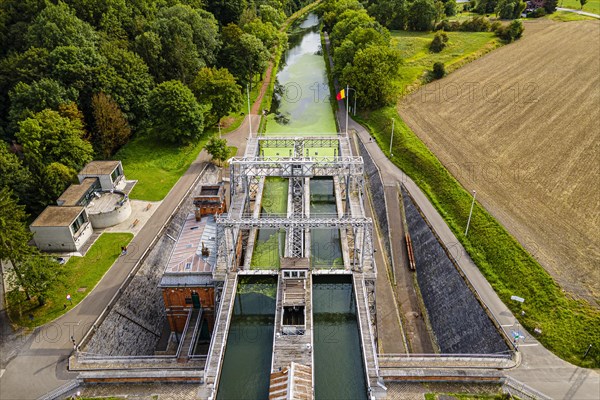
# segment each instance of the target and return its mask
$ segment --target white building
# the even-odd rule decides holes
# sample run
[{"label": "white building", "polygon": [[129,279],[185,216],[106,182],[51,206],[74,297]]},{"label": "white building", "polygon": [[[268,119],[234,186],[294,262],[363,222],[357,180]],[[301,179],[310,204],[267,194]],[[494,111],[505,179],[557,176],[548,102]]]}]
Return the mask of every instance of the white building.
[{"label": "white building", "polygon": [[83,206],[48,206],[35,220],[30,226],[30,229],[34,234],[33,238],[38,248],[43,251],[64,252],[77,252],[83,246],[92,235],[93,231],[91,223],[89,222],[86,210]]},{"label": "white building", "polygon": [[98,178],[100,183],[101,189],[106,191],[111,190],[123,190],[126,184],[121,161],[92,161],[85,166],[78,174],[78,178],[81,184],[87,178]]}]

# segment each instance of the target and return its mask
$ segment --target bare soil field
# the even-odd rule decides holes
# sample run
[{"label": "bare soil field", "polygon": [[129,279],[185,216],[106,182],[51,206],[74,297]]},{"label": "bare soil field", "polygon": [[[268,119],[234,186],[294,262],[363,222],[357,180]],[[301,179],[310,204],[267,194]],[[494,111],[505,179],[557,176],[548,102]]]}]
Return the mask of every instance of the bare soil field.
[{"label": "bare soil field", "polygon": [[464,67],[441,80],[426,85],[399,103],[399,112],[405,121],[467,190],[477,190],[477,200],[512,233],[566,291],[600,309],[600,21],[584,21],[561,23],[539,20],[525,23],[525,35],[521,40],[501,48]]}]

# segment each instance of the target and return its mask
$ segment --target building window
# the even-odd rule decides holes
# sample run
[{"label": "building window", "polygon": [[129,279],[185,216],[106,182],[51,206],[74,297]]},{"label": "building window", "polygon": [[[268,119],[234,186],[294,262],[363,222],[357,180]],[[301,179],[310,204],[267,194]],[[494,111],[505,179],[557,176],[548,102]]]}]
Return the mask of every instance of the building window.
[{"label": "building window", "polygon": [[111,179],[114,184],[117,180],[122,174],[120,170],[120,167],[118,167],[112,172],[111,177]]},{"label": "building window", "polygon": [[87,215],[83,212],[81,213],[80,213],[76,220],[71,224],[71,230],[73,235],[75,235],[79,230],[87,221]]}]

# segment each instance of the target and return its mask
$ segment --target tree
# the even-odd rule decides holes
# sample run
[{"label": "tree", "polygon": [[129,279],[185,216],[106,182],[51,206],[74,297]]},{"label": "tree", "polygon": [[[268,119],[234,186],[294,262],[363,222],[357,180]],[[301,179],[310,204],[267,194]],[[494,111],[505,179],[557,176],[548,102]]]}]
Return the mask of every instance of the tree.
[{"label": "tree", "polygon": [[125,144],[128,140],[131,134],[131,130],[124,114],[114,100],[103,92],[99,92],[92,97],[92,106],[94,118],[94,126],[95,140],[97,151],[103,158],[108,159],[114,154],[116,150]]},{"label": "tree", "polygon": [[339,76],[346,65],[353,63],[354,57],[357,51],[372,45],[385,46],[389,45],[389,33],[386,29],[385,34],[378,31],[373,28],[368,28],[356,27],[347,37],[335,50],[334,55],[334,63],[335,73]]},{"label": "tree", "polygon": [[368,7],[369,14],[373,16],[380,24],[390,29],[404,29],[406,24],[407,12],[406,0],[381,0],[383,1],[374,2]]},{"label": "tree", "polygon": [[498,16],[502,19],[514,19],[519,18],[521,14],[526,7],[526,4],[520,0],[499,0],[495,10]]},{"label": "tree", "polygon": [[189,143],[198,139],[202,133],[204,120],[203,115],[203,109],[198,103],[191,90],[180,81],[168,81],[162,83],[152,90],[149,95],[150,125],[151,132],[160,138],[173,143]]},{"label": "tree", "polygon": [[229,150],[227,144],[227,140],[219,138],[216,136],[212,136],[208,142],[205,147],[206,150],[219,165],[229,157]]},{"label": "tree", "polygon": [[584,9],[582,8],[587,4],[588,0],[579,0],[581,6],[580,9]]},{"label": "tree", "polygon": [[444,12],[446,16],[453,16],[457,14],[457,10],[458,6],[456,0],[446,0],[444,4]]},{"label": "tree", "polygon": [[91,96],[91,92],[96,91],[100,89],[102,79],[106,73],[106,59],[99,52],[96,47],[88,46],[81,47],[77,46],[58,46],[50,54],[50,61],[53,66],[52,77],[60,81],[63,85],[77,89],[81,93],[86,93],[87,96]]},{"label": "tree", "polygon": [[78,91],[73,88],[66,88],[55,80],[48,78],[43,78],[38,81],[28,84],[20,82],[11,90],[9,94],[11,105],[9,113],[9,119],[11,122],[11,130],[15,132],[18,128],[18,123],[23,120],[44,109],[50,109],[57,110],[60,105],[76,101],[78,97]]},{"label": "tree", "polygon": [[348,10],[341,14],[331,32],[331,42],[334,48],[340,45],[347,36],[358,27],[367,28],[374,28],[382,32],[383,28],[373,17],[369,16],[366,10],[362,9],[363,10]]},{"label": "tree", "polygon": [[19,131],[16,136],[18,142],[22,145],[26,164],[30,166],[36,163],[46,166],[54,162],[58,162],[76,171],[92,160],[93,152],[92,145],[82,138],[86,135],[80,123],[61,116],[58,112],[46,109],[19,123]]},{"label": "tree", "polygon": [[26,258],[19,264],[18,269],[12,269],[16,274],[9,274],[9,281],[15,286],[20,286],[26,291],[28,300],[32,297],[36,297],[39,306],[45,305],[45,298],[51,288],[61,281],[65,273],[64,267],[50,257],[36,253]]},{"label": "tree", "polygon": [[219,22],[223,26],[233,23],[238,23],[240,17],[247,6],[247,0],[209,0],[207,8],[215,17]]},{"label": "tree", "polygon": [[136,47],[150,68],[151,73],[161,81],[176,79],[187,83],[191,82],[199,68],[214,64],[220,44],[219,39],[217,22],[211,13],[203,10],[197,10],[185,5],[178,4],[172,7],[161,10],[150,28],[151,33],[147,32],[136,38]]},{"label": "tree", "polygon": [[66,189],[71,184],[77,182],[77,171],[59,162],[52,162],[44,168],[42,176],[43,176],[42,184],[38,187],[40,198],[47,204],[54,202]]},{"label": "tree", "polygon": [[433,22],[436,17],[436,9],[433,0],[415,0],[410,6],[408,16],[408,25],[409,29],[417,31],[430,31],[433,27]]},{"label": "tree", "polygon": [[48,2],[45,8],[38,14],[29,27],[26,38],[29,46],[45,48],[51,50],[59,46],[74,46],[81,47],[94,46],[98,39],[97,34],[91,25],[79,19],[68,5],[60,1],[55,5]]},{"label": "tree", "polygon": [[122,48],[114,44],[107,44],[102,46],[100,52],[105,58],[112,73],[105,73],[103,81],[101,82],[102,90],[111,96],[130,121],[142,119],[147,113],[148,109],[147,100],[147,96],[154,85],[153,77],[150,75],[148,67],[142,58],[133,52]]},{"label": "tree", "polygon": [[558,0],[545,0],[544,5],[543,7],[548,14],[555,12],[558,4]]},{"label": "tree", "polygon": [[521,20],[513,20],[509,25],[505,26],[500,26],[496,29],[495,34],[499,37],[505,41],[509,43],[520,38],[524,29]]},{"label": "tree", "polygon": [[445,15],[444,10],[445,12],[445,6],[443,2],[441,1],[435,1],[434,4],[435,11],[435,15],[434,24],[436,24],[443,19],[444,19]]},{"label": "tree", "polygon": [[264,23],[272,23],[275,27],[279,28],[284,21],[285,21],[286,17],[285,13],[283,11],[279,10],[268,4],[261,4],[259,8],[259,12],[260,18]]},{"label": "tree", "polygon": [[21,160],[16,155],[12,153],[4,142],[0,142],[0,188],[7,188],[17,195],[22,204],[27,202],[23,200],[26,199],[31,187],[31,175],[28,169],[23,166]]},{"label": "tree", "polygon": [[343,71],[341,80],[342,86],[351,83],[356,90],[357,100],[367,108],[377,108],[395,101],[399,92],[399,88],[395,81],[396,80],[401,59],[399,51],[388,46],[370,46],[364,49],[360,50],[356,54],[353,65],[348,65]]},{"label": "tree", "polygon": [[20,263],[29,255],[32,254],[32,249],[28,244],[32,237],[32,234],[26,226],[27,215],[25,214],[24,207],[19,205],[13,195],[12,191],[6,187],[0,188],[0,260],[9,260],[13,266],[16,278],[21,286],[24,288],[28,301],[31,297],[19,268]]},{"label": "tree", "polygon": [[476,0],[476,3],[474,8],[473,9],[474,12],[481,14],[489,14],[493,13],[496,8],[497,4],[497,0]]},{"label": "tree", "polygon": [[223,45],[220,56],[220,65],[225,66],[237,79],[242,85],[251,84],[253,76],[258,73],[262,73],[266,67],[270,57],[270,53],[260,40],[253,35],[243,32],[236,24],[231,24],[224,28],[222,33]]},{"label": "tree", "polygon": [[208,113],[210,117],[210,123],[215,124],[220,122],[221,118],[240,108],[243,102],[243,98],[241,92],[241,88],[236,82],[235,78],[227,69],[223,68],[218,69],[214,68],[202,68],[198,73],[191,86],[193,92],[199,102],[210,106]]},{"label": "tree", "polygon": [[245,32],[253,35],[260,39],[261,41],[267,49],[272,49],[284,43],[287,43],[287,36],[284,32],[279,32],[277,28],[273,24],[269,22],[263,22],[259,19],[255,19],[245,25],[243,29]]}]

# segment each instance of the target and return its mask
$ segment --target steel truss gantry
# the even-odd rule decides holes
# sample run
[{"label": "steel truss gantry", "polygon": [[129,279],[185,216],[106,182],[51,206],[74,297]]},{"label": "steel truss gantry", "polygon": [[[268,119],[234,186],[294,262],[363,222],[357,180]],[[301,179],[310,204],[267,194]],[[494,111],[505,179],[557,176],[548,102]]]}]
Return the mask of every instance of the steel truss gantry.
[{"label": "steel truss gantry", "polygon": [[305,218],[287,217],[286,215],[255,218],[250,214],[244,215],[240,218],[231,217],[224,214],[216,217],[217,231],[217,259],[227,263],[226,268],[230,271],[235,270],[233,251],[237,246],[238,235],[233,234],[242,230],[268,228],[284,229],[289,235],[292,230],[304,231],[313,228],[332,228],[345,229],[348,234],[352,254],[351,263],[355,271],[373,270],[373,224],[371,218],[354,218],[349,216],[321,215],[317,217]]}]

